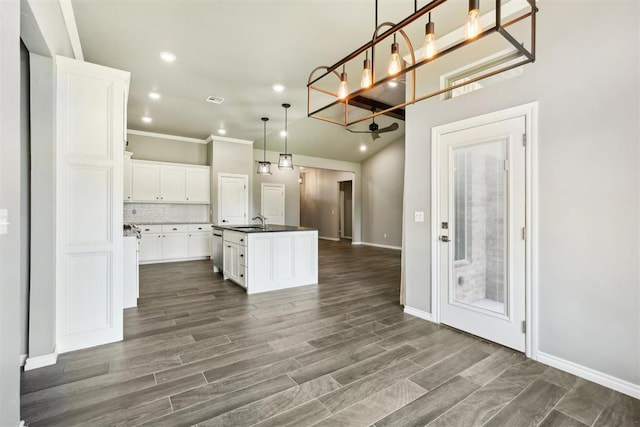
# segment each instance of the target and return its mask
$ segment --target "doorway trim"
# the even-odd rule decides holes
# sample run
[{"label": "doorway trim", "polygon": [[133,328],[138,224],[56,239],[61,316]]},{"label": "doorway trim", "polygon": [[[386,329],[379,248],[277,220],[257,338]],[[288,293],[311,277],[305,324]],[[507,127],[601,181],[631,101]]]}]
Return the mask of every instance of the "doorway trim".
[{"label": "doorway trim", "polygon": [[526,144],[525,149],[525,226],[526,230],[525,255],[525,306],[526,326],[525,353],[527,357],[537,359],[538,345],[538,249],[537,245],[538,239],[537,209],[538,203],[537,153],[538,135],[538,101],[521,105],[433,127],[431,133],[431,295],[431,320],[436,323],[440,323],[440,276],[439,235],[438,218],[440,210],[440,176],[439,147],[442,135],[486,124],[523,116],[525,117]]}]

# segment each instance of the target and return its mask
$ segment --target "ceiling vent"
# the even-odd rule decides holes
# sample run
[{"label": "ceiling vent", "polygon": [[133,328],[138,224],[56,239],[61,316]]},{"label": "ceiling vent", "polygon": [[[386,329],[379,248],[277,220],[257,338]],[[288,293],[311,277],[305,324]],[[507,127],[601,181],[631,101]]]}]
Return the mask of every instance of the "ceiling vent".
[{"label": "ceiling vent", "polygon": [[212,96],[208,96],[205,101],[216,104],[221,104],[224,102],[224,98]]}]

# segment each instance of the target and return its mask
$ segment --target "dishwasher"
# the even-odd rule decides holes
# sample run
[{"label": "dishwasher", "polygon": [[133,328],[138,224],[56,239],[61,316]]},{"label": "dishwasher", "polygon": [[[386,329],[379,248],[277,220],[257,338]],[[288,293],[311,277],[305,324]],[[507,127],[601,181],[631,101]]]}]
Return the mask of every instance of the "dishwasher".
[{"label": "dishwasher", "polygon": [[212,247],[213,259],[213,272],[222,272],[223,268],[223,231],[214,227],[213,232]]}]

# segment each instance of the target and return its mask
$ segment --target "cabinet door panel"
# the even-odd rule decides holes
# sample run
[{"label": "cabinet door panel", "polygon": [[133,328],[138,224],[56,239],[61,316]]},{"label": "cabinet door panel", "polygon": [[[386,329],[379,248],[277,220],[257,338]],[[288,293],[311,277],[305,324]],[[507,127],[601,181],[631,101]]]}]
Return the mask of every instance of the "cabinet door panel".
[{"label": "cabinet door panel", "polygon": [[171,259],[184,258],[188,257],[188,233],[167,233],[163,235],[162,244],[162,253],[164,259]]},{"label": "cabinet door panel", "polygon": [[192,232],[189,236],[189,243],[188,245],[189,257],[196,257],[211,256],[211,234],[208,232]]},{"label": "cabinet door panel", "polygon": [[209,168],[186,168],[186,201],[192,203],[210,203],[210,172]]},{"label": "cabinet door panel", "polygon": [[132,166],[132,197],[134,201],[160,201],[160,168],[156,165],[152,165],[133,163]]},{"label": "cabinet door panel", "polygon": [[142,238],[139,243],[139,261],[147,261],[158,260],[162,258],[162,238],[161,234],[150,234],[146,233],[142,234]]},{"label": "cabinet door panel", "polygon": [[185,168],[183,167],[161,166],[160,171],[160,191],[161,189],[160,199],[165,202],[184,202],[186,199],[186,177]]}]

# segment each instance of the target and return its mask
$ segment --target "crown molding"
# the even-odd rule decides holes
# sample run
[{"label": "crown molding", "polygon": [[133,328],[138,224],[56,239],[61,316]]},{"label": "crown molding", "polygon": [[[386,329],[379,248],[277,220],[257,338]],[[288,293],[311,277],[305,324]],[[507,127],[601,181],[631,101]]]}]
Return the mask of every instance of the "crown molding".
[{"label": "crown molding", "polygon": [[247,145],[253,145],[254,141],[240,139],[227,137],[212,135],[210,135],[206,140],[206,142],[218,141],[234,143],[242,144]]},{"label": "crown molding", "polygon": [[127,130],[127,134],[137,135],[142,136],[164,139],[173,140],[192,143],[205,144],[209,142],[207,138],[207,140],[185,137],[173,135],[163,134],[136,130],[130,129]]}]

